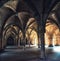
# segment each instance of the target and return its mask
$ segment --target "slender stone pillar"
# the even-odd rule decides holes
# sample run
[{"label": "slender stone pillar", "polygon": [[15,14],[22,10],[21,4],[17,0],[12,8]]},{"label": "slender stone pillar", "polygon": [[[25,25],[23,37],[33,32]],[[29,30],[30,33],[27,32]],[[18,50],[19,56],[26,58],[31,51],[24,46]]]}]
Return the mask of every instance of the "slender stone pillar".
[{"label": "slender stone pillar", "polygon": [[46,56],[45,55],[45,40],[44,36],[45,32],[45,27],[41,25],[44,25],[40,23],[42,21],[38,22],[38,36],[39,40],[38,45],[39,43],[38,47],[42,46],[41,47],[40,54],[41,52],[40,57],[42,60],[45,60]]},{"label": "slender stone pillar", "polygon": [[55,46],[59,46],[59,38],[57,34],[55,42]]},{"label": "slender stone pillar", "polygon": [[25,35],[25,31],[23,31],[23,44],[24,48],[23,48],[25,51],[26,40]]},{"label": "slender stone pillar", "polygon": [[0,30],[0,52],[2,49],[2,34]]},{"label": "slender stone pillar", "polygon": [[39,21],[38,22],[38,39],[39,37],[38,44],[39,44],[38,47],[40,47],[41,45],[40,54],[41,52],[40,57],[43,61],[44,60],[46,59],[45,52],[45,40],[44,36],[45,32],[45,25],[44,27],[45,24],[41,21],[43,20]]},{"label": "slender stone pillar", "polygon": [[38,29],[38,47],[39,49],[41,45],[40,38],[39,27]]},{"label": "slender stone pillar", "polygon": [[38,38],[38,47],[39,49],[41,45],[40,41],[40,38]]},{"label": "slender stone pillar", "polygon": [[19,37],[18,44],[18,48],[20,48],[20,39]]},{"label": "slender stone pillar", "polygon": [[2,43],[2,33],[0,33],[0,51],[3,51],[5,47]]},{"label": "slender stone pillar", "polygon": [[28,32],[28,42],[30,48],[30,34]]},{"label": "slender stone pillar", "polygon": [[45,53],[45,44],[44,33],[42,30],[40,34],[41,46],[41,58],[44,59],[46,58]]},{"label": "slender stone pillar", "polygon": [[30,35],[29,37],[29,48],[30,46]]},{"label": "slender stone pillar", "polygon": [[19,31],[21,30],[18,30],[18,48],[20,48],[20,40],[19,33],[20,35]]},{"label": "slender stone pillar", "polygon": [[29,38],[29,48],[31,43],[30,42],[31,42],[30,37],[31,33],[33,29],[32,29],[28,35]]},{"label": "slender stone pillar", "polygon": [[53,36],[51,34],[48,39],[49,39],[49,47],[53,47],[53,39],[52,41]]},{"label": "slender stone pillar", "polygon": [[1,36],[0,38],[0,52],[1,50]]}]

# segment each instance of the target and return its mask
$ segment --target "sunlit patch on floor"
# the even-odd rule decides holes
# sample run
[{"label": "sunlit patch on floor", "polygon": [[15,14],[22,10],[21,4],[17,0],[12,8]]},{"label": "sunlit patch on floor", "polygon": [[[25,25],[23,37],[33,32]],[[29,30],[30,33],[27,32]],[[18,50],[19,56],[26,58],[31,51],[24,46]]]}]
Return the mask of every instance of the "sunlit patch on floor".
[{"label": "sunlit patch on floor", "polygon": [[54,46],[53,49],[54,52],[60,52],[60,46]]}]

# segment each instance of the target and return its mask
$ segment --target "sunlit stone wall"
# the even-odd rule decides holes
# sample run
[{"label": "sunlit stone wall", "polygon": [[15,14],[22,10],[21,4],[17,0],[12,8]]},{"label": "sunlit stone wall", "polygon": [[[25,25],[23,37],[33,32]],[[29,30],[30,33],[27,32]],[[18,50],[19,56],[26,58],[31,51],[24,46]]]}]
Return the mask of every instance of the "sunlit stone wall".
[{"label": "sunlit stone wall", "polygon": [[[46,27],[45,40],[45,45],[49,46],[50,45],[55,46],[56,44],[56,46],[59,45],[60,45],[60,33],[58,28],[55,24],[51,24],[47,26]],[[30,36],[30,40],[33,45],[38,45],[38,37],[36,32],[34,31],[32,31]]]},{"label": "sunlit stone wall", "polygon": [[60,33],[58,28],[57,31],[56,29],[53,37],[53,43],[56,45],[60,45]]},{"label": "sunlit stone wall", "polygon": [[60,33],[58,27],[54,24],[48,24],[50,25],[46,26],[46,30],[45,37],[45,44],[49,46],[51,43],[53,46],[57,45],[55,46],[60,45]]}]

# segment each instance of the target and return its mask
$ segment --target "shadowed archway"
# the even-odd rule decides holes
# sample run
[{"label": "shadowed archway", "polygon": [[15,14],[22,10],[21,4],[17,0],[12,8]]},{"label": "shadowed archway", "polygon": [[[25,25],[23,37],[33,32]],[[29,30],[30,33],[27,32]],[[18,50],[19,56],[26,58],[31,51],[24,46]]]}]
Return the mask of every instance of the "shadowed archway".
[{"label": "shadowed archway", "polygon": [[14,40],[12,36],[9,36],[7,39],[7,46],[14,46]]}]

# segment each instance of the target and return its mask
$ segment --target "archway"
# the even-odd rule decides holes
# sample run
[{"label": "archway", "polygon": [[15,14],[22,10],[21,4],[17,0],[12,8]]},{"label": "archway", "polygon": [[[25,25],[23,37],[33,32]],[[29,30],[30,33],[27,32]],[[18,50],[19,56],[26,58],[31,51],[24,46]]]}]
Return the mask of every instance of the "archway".
[{"label": "archway", "polygon": [[54,43],[53,38],[55,41],[54,36],[55,31],[59,28],[53,23],[48,23],[47,22],[46,27],[45,40],[45,44],[50,47],[52,47]]},{"label": "archway", "polygon": [[7,39],[7,46],[14,46],[14,40],[12,36],[9,36]]}]

